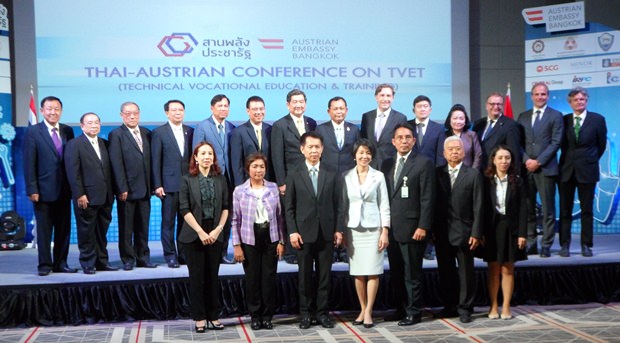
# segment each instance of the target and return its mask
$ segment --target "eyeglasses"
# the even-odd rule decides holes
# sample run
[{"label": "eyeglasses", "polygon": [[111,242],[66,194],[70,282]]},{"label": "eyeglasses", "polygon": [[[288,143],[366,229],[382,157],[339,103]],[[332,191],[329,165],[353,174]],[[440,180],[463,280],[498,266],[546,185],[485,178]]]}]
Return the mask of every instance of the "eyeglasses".
[{"label": "eyeglasses", "polygon": [[122,114],[125,115],[129,116],[130,115],[138,115],[141,113],[138,111],[123,111]]},{"label": "eyeglasses", "polygon": [[487,103],[489,106],[494,107],[499,107],[503,106],[503,103]]}]

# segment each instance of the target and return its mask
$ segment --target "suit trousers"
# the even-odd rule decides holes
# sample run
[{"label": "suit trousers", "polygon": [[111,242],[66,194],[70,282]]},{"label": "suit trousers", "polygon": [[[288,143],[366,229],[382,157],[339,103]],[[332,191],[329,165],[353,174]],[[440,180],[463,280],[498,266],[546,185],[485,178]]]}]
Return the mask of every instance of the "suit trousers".
[{"label": "suit trousers", "polygon": [[150,262],[150,250],[148,246],[149,223],[151,206],[149,197],[148,199],[136,200],[117,201],[117,207],[119,234],[119,253],[123,264],[131,263],[132,264],[136,262],[143,264]]},{"label": "suit trousers", "polygon": [[74,209],[77,227],[78,245],[80,253],[79,256],[80,263],[83,269],[90,268],[102,268],[108,265],[107,238],[106,236],[111,219],[112,204],[107,204],[103,205],[89,206],[85,209],[81,209],[77,206],[77,202],[74,202]]},{"label": "suit trousers", "polygon": [[255,245],[241,244],[241,247],[244,252],[245,259],[243,264],[245,275],[245,280],[246,300],[249,314],[254,319],[271,320],[273,315],[276,304],[276,294],[277,264],[278,260],[277,253],[277,248],[278,242],[271,242],[269,226],[263,227],[254,224]]},{"label": "suit trousers", "polygon": [[423,275],[423,271],[422,267],[423,263],[423,258],[427,244],[426,240],[418,241],[403,243],[398,243],[402,256],[402,262],[404,269],[404,283],[407,296],[405,310],[408,317],[420,319],[422,314],[422,297]]},{"label": "suit trousers", "polygon": [[[71,221],[70,223],[71,209],[71,202],[70,198],[61,198],[52,202],[38,202],[34,203],[34,211],[37,222],[36,228],[37,232],[38,266],[38,270],[60,270],[67,266],[67,259],[70,243]],[[53,255],[52,256],[51,247],[52,235],[54,239]]]},{"label": "suit trousers", "polygon": [[392,298],[390,302],[397,311],[404,311],[407,297],[407,293],[405,289],[403,256],[399,245],[396,241],[391,230],[389,230],[389,242],[393,243],[388,245],[387,252],[389,264],[389,285],[388,289],[391,289]]},{"label": "suit trousers", "polygon": [[471,314],[473,311],[473,305],[475,294],[474,263],[474,255],[468,246],[453,246],[448,243],[447,240],[438,241],[436,245],[437,259],[440,281],[440,292],[445,308],[449,310],[453,309],[457,309],[460,314]]},{"label": "suit trousers", "polygon": [[[333,255],[333,240],[326,241],[322,236],[320,228],[317,228],[319,233],[316,241],[311,243],[305,242],[298,251],[298,262],[299,270],[298,274],[299,290],[299,301],[300,313],[302,317],[309,316],[314,316],[319,317],[328,315],[331,270]],[[317,275],[317,284],[315,288],[313,281],[313,264]]]},{"label": "suit trousers", "polygon": [[581,211],[580,215],[581,219],[581,244],[589,247],[593,247],[593,205],[596,183],[582,183],[577,181],[574,175],[566,182],[560,182],[560,218],[561,222],[560,229],[560,242],[561,246],[570,247],[571,235],[572,213],[574,204],[575,190],[577,190]]},{"label": "suit trousers", "polygon": [[536,212],[537,198],[536,194],[538,193],[542,202],[543,226],[543,236],[541,242],[541,247],[550,248],[553,244],[555,233],[556,212],[555,208],[556,176],[546,176],[540,169],[534,173],[527,172],[527,178],[528,196],[527,200],[528,212],[527,237],[527,246],[536,246],[537,242],[537,234],[536,229],[537,221]]},{"label": "suit trousers", "polygon": [[185,259],[181,251],[186,247],[183,245],[178,245],[179,249],[177,254],[177,245],[175,242],[175,219],[176,221],[176,237],[179,235],[184,221],[179,212],[179,196],[178,192],[166,192],[166,196],[162,198],[161,218],[162,216],[161,229],[161,239],[165,261],[169,262],[173,260],[181,261]]},{"label": "suit trousers", "polygon": [[[222,242],[216,241],[210,245],[203,245],[199,238],[193,242],[186,244],[180,243],[186,253],[190,287],[190,305],[192,318],[196,321],[203,320],[208,320],[213,321],[219,318],[221,307],[219,299],[220,295],[220,281],[218,276],[221,256]],[[213,227],[213,220],[203,220],[201,227]]]}]

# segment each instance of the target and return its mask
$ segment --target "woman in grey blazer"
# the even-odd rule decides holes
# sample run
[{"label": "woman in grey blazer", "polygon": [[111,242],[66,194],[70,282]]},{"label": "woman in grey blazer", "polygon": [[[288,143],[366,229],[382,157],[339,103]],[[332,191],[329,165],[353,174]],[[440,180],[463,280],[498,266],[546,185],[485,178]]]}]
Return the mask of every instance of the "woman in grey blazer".
[{"label": "woman in grey blazer", "polygon": [[338,224],[340,228],[346,227],[346,241],[350,265],[350,275],[354,276],[356,290],[360,304],[361,310],[357,318],[353,321],[353,325],[359,325],[363,324],[366,329],[373,327],[372,312],[379,284],[379,275],[383,274],[384,258],[383,250],[388,247],[388,231],[390,224],[390,211],[387,187],[383,173],[370,167],[370,163],[375,152],[374,147],[368,139],[359,139],[353,147],[353,155],[356,162],[356,167],[344,173],[343,191],[339,208]]},{"label": "woman in grey blazer", "polygon": [[455,135],[460,137],[463,142],[465,152],[465,156],[463,162],[464,165],[480,170],[482,155],[482,149],[478,137],[475,132],[469,130],[471,124],[464,106],[460,104],[455,104],[450,110],[444,124],[446,132],[446,137]]}]

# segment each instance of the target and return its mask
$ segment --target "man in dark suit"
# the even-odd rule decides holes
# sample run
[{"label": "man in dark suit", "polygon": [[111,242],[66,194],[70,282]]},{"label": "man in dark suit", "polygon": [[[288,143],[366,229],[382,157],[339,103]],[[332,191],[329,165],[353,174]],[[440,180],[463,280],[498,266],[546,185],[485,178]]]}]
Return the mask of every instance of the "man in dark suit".
[{"label": "man in dark suit", "polygon": [[148,238],[151,207],[150,199],[151,195],[151,131],[143,127],[139,127],[140,110],[137,104],[133,102],[126,102],[121,105],[120,115],[123,121],[122,125],[110,132],[108,137],[110,158],[115,185],[115,192],[117,199],[117,207],[119,234],[119,251],[124,270],[133,270],[134,264],[138,267],[155,268],[157,265],[150,262],[150,250],[148,244]]},{"label": "man in dark suit", "polygon": [[571,240],[571,229],[575,190],[578,192],[581,214],[581,252],[584,257],[592,257],[593,235],[593,203],[596,185],[600,177],[599,160],[606,149],[607,131],[605,119],[602,115],[594,112],[587,111],[588,95],[586,89],[578,87],[571,90],[568,95],[568,101],[574,113],[563,116],[565,130],[561,145],[560,170],[561,179],[559,184],[560,196],[560,243],[563,248],[569,249]]},{"label": "man in dark suit", "polygon": [[[220,168],[228,183],[228,187],[230,194],[230,199],[232,202],[233,180],[233,175],[231,161],[230,137],[235,126],[226,119],[229,114],[230,101],[225,94],[216,94],[211,101],[211,116],[197,124],[194,131],[192,147],[196,147],[198,143],[204,141],[210,143],[214,148]],[[230,217],[224,227],[223,235],[224,245],[222,248],[222,254],[221,263],[230,264],[235,262],[227,257],[228,246],[230,237]]]},{"label": "man in dark suit", "polygon": [[[389,319],[402,319],[398,322],[398,326],[406,326],[415,324],[420,322],[422,313],[422,284],[423,274],[422,267],[423,257],[426,247],[426,241],[429,236],[433,218],[435,176],[434,165],[429,159],[412,151],[415,144],[414,130],[409,124],[405,123],[397,126],[393,134],[392,142],[397,151],[397,155],[384,161],[381,169],[385,176],[390,195],[391,229],[394,239],[388,248],[388,257],[390,265],[390,286],[395,296],[395,300],[405,304],[404,315],[399,310]],[[403,280],[406,298],[402,299]]]},{"label": "man in dark suit", "polygon": [[443,144],[446,137],[444,126],[429,119],[432,111],[432,104],[430,98],[424,95],[418,95],[413,102],[413,110],[415,118],[407,122],[415,129],[414,133],[416,140],[414,151],[425,156],[433,162],[437,168],[446,164],[443,152]]},{"label": "man in dark suit", "polygon": [[380,84],[376,87],[375,94],[375,99],[377,103],[377,109],[366,112],[362,116],[361,128],[360,132],[362,138],[368,139],[375,145],[377,153],[370,165],[375,169],[379,169],[382,165],[383,160],[394,156],[396,152],[392,143],[392,134],[396,126],[407,122],[406,115],[391,108],[395,93],[394,87],[389,84]]},{"label": "man in dark suit", "polygon": [[153,188],[156,196],[161,199],[162,203],[161,213],[162,217],[161,228],[161,240],[165,259],[169,268],[179,268],[179,258],[183,263],[183,256],[182,251],[178,251],[175,242],[175,218],[176,220],[176,237],[182,229],[183,219],[178,211],[178,195],[182,175],[188,174],[189,162],[192,151],[191,147],[193,135],[193,128],[183,125],[184,113],[184,103],[179,100],[170,100],[164,104],[164,110],[168,119],[167,123],[153,130],[151,147]]},{"label": "man in dark suit", "polygon": [[80,119],[80,124],[83,134],[68,142],[65,151],[65,166],[72,194],[78,237],[78,246],[80,251],[79,260],[85,274],[95,274],[96,270],[105,271],[115,271],[119,269],[110,265],[107,249],[107,233],[111,218],[111,213],[113,201],[112,185],[113,181],[106,141],[98,137],[101,125],[99,117],[94,112],[84,113]]},{"label": "man in dark suit", "polygon": [[481,164],[481,170],[485,170],[487,166],[490,151],[497,146],[501,144],[507,145],[513,152],[515,159],[515,166],[520,166],[520,153],[521,149],[520,138],[520,130],[514,120],[503,115],[502,110],[504,101],[502,93],[494,92],[487,97],[486,104],[487,117],[479,119],[474,123],[473,130],[477,134],[481,144],[483,152]]},{"label": "man in dark suit", "polygon": [[[550,251],[555,235],[555,205],[556,179],[559,173],[557,154],[562,139],[563,127],[562,115],[559,111],[547,106],[549,91],[545,83],[539,82],[534,84],[531,90],[531,97],[534,107],[520,114],[518,120],[524,133],[524,146],[523,157],[528,188],[528,253],[537,254],[537,222],[536,209],[537,205],[536,194],[539,194],[542,202],[543,224],[543,234],[540,253],[540,257],[550,257]],[[568,249],[563,249],[559,255],[568,257]]]},{"label": "man in dark suit", "polygon": [[[78,270],[68,266],[67,262],[70,240],[71,224],[70,220],[71,210],[71,195],[65,172],[63,160],[63,151],[67,142],[75,137],[73,131],[69,126],[59,123],[62,113],[62,102],[57,97],[47,96],[41,102],[40,111],[44,118],[42,122],[31,127],[27,130],[24,140],[24,175],[27,193],[34,206],[34,210],[36,221],[38,256],[38,272],[42,277],[47,275],[52,271],[57,272],[74,273]],[[53,256],[50,249],[53,234],[54,240]]]},{"label": "man in dark suit", "polygon": [[[271,154],[270,154],[276,182],[281,196],[284,196],[286,192],[286,181],[289,171],[294,169],[299,164],[304,161],[304,157],[299,148],[300,137],[306,132],[310,132],[315,130],[317,125],[315,120],[304,115],[306,107],[306,96],[304,92],[298,89],[293,89],[287,95],[286,102],[289,112],[290,113],[273,123],[270,140]],[[297,263],[297,258],[288,241],[287,240],[285,254],[283,258],[288,263],[292,264]]]},{"label": "man in dark suit", "polygon": [[[299,302],[301,318],[300,328],[305,330],[309,328],[315,317],[324,328],[333,328],[334,324],[328,314],[330,279],[333,245],[339,246],[342,242],[342,233],[336,229],[336,218],[339,188],[337,175],[326,166],[320,163],[321,154],[323,149],[322,137],[314,132],[306,132],[301,137],[301,151],[305,159],[294,168],[289,169],[286,182],[285,206],[287,227],[291,246],[298,251],[299,267]],[[313,287],[313,264],[317,275],[317,288]]]},{"label": "man in dark suit", "polygon": [[360,137],[359,130],[355,124],[345,121],[348,112],[346,100],[340,96],[329,99],[327,111],[331,120],[318,126],[316,130],[323,138],[323,150],[321,162],[339,175],[355,166],[355,161],[352,153],[354,144]]},{"label": "man in dark suit", "polygon": [[[242,184],[249,178],[245,169],[245,162],[247,157],[253,153],[259,152],[268,157],[268,163],[271,165],[269,144],[272,126],[264,122],[266,112],[264,100],[258,96],[251,96],[246,102],[246,111],[249,117],[248,121],[234,129],[231,136],[231,165],[235,186]],[[273,169],[267,166],[265,179],[272,181]]]},{"label": "man in dark suit", "polygon": [[443,152],[448,165],[436,168],[436,188],[437,204],[433,229],[433,234],[437,251],[437,258],[440,280],[440,292],[444,305],[444,309],[434,316],[442,318],[459,316],[462,323],[470,323],[473,310],[475,293],[474,266],[474,251],[478,245],[483,233],[483,181],[482,176],[477,169],[468,167],[463,164],[464,154],[464,144],[458,136],[450,136],[445,140]]}]

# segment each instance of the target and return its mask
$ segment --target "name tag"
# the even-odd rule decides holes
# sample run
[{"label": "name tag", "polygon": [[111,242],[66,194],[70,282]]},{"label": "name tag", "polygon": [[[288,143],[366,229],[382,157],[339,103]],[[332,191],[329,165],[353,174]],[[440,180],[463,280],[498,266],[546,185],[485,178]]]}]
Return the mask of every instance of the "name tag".
[{"label": "name tag", "polygon": [[403,177],[403,184],[401,187],[401,198],[409,198],[409,195],[407,183],[407,176]]}]

